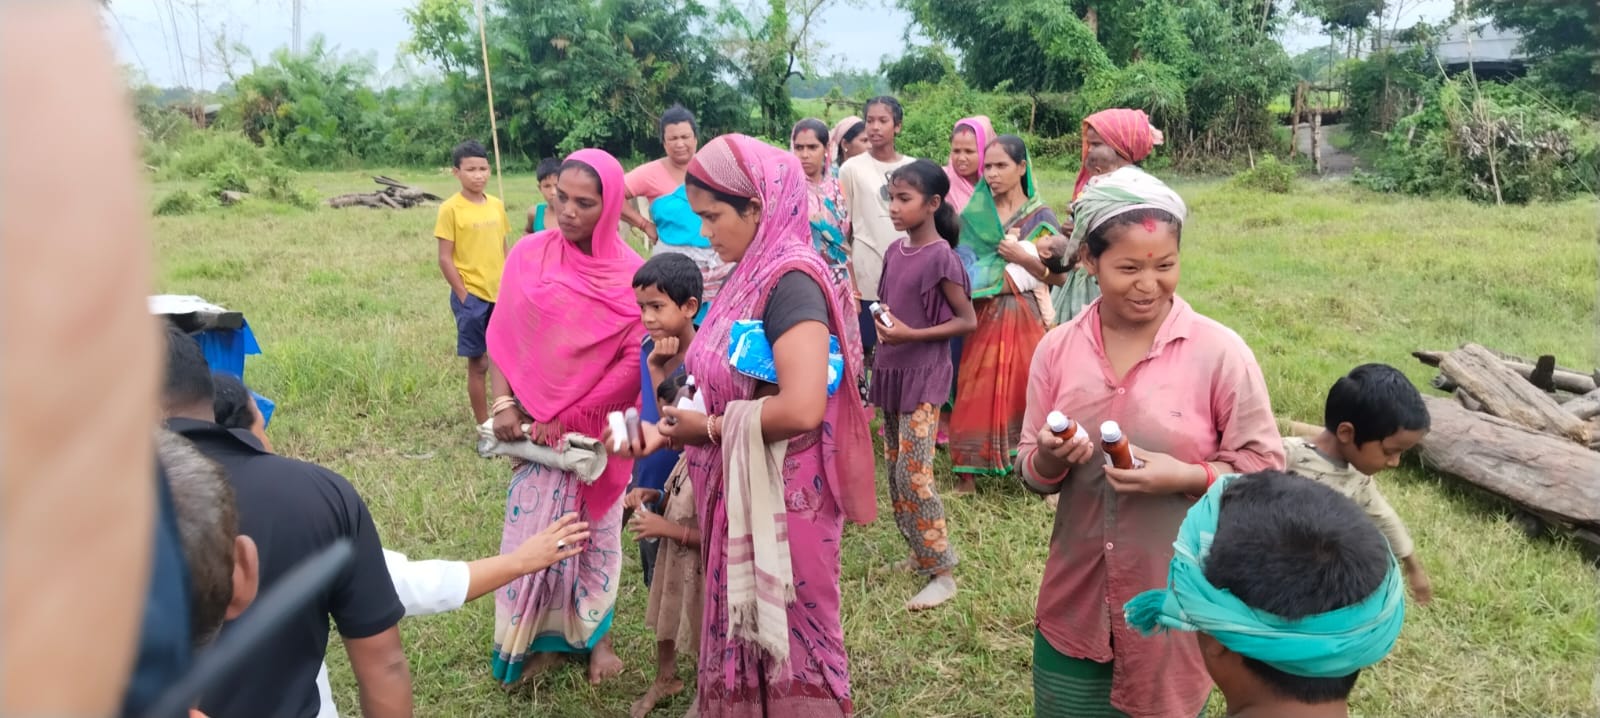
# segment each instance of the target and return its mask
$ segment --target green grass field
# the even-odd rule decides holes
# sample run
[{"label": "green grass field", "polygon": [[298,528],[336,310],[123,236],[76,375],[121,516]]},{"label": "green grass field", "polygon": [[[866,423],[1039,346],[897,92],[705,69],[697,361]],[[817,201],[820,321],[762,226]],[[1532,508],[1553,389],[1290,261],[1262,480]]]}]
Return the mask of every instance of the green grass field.
[{"label": "green grass field", "polygon": [[[497,550],[508,469],[477,456],[445,286],[436,268],[432,210],[300,210],[248,205],[156,220],[160,291],[197,294],[246,313],[266,353],[250,361],[249,383],[279,404],[270,432],[280,452],[329,465],[350,478],[369,503],[387,545],[418,558],[475,558]],[[1376,195],[1339,183],[1305,183],[1287,197],[1243,192],[1215,180],[1178,184],[1191,207],[1180,292],[1200,310],[1237,330],[1257,353],[1280,415],[1318,420],[1325,390],[1337,376],[1362,361],[1388,361],[1423,383],[1432,375],[1407,355],[1414,348],[1450,348],[1468,339],[1520,354],[1553,353],[1566,365],[1596,365],[1596,246],[1594,201],[1511,209]],[[1396,653],[1360,678],[1353,713],[1366,716],[1575,716],[1596,714],[1597,616],[1595,571],[1564,541],[1526,538],[1503,507],[1411,464],[1382,478],[1387,495],[1408,521],[1436,588],[1435,604],[1411,611]],[[1011,481],[992,481],[973,498],[946,501],[961,558],[959,597],[941,610],[909,616],[901,606],[918,587],[915,578],[879,568],[905,554],[885,503],[876,525],[846,530],[843,586],[855,698],[862,716],[1019,716],[1031,713],[1030,652],[1034,603],[1051,520],[1043,503]],[[617,648],[629,668],[611,684],[591,689],[577,666],[563,667],[513,695],[502,692],[487,674],[494,610],[487,600],[453,613],[403,623],[419,716],[621,716],[653,677],[653,638],[642,625],[646,597],[635,554],[629,552],[617,614]],[[311,173],[302,179],[325,195],[372,189],[370,172]],[[337,643],[329,652],[341,708],[355,715],[354,684]],[[387,173],[448,195],[455,181],[438,171],[408,170]],[[525,208],[537,195],[531,175],[506,178],[510,206]],[[1046,197],[1061,208],[1072,177],[1045,173]],[[680,696],[657,715],[679,716],[689,700]]]}]

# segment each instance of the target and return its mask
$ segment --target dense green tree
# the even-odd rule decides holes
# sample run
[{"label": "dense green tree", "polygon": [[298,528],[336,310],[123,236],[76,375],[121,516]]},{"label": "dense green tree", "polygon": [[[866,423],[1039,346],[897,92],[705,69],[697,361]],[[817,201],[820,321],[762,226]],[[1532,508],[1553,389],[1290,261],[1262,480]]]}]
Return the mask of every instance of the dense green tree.
[{"label": "dense green tree", "polygon": [[[692,0],[578,0],[560,4],[536,0],[501,0],[489,6],[486,28],[502,145],[513,156],[528,160],[587,147],[600,147],[622,155],[659,153],[657,118],[671,104],[680,103],[694,111],[707,133],[745,129],[750,114],[745,99],[726,79],[736,73],[709,31],[712,17],[703,5]],[[461,79],[457,101],[464,107],[483,104],[482,70],[471,3],[463,0],[424,0],[407,15],[413,31],[411,50]]]},{"label": "dense green tree", "polygon": [[954,74],[956,70],[954,61],[942,46],[928,45],[910,48],[898,58],[891,60],[885,59],[880,66],[880,70],[890,87],[898,92],[915,83],[937,83]]},{"label": "dense green tree", "polygon": [[829,10],[851,0],[769,0],[745,1],[725,0],[718,18],[724,29],[723,45],[738,71],[742,87],[754,100],[761,116],[756,131],[768,137],[784,137],[794,121],[789,81],[817,73],[823,44],[817,31],[820,21]]},{"label": "dense green tree", "polygon": [[1326,29],[1348,31],[1368,28],[1374,19],[1380,16],[1385,8],[1386,0],[1295,0],[1294,7],[1297,11],[1320,21]]},{"label": "dense green tree", "polygon": [[1477,0],[1468,6],[1472,12],[1486,14],[1502,28],[1514,30],[1522,34],[1522,47],[1532,58],[1535,70],[1540,79],[1569,95],[1572,102],[1589,113],[1600,114],[1600,4],[1592,0],[1566,0],[1559,2],[1529,2],[1525,0]]},{"label": "dense green tree", "polygon": [[1077,88],[1093,70],[1109,69],[1110,62],[1096,38],[1096,31],[1077,14],[1072,4],[1054,0],[1017,0],[1006,2],[983,0],[899,0],[902,7],[910,11],[916,23],[931,37],[947,42],[961,52],[963,73],[974,88],[989,89],[1004,85],[1021,91],[1055,91]]},{"label": "dense green tree", "polygon": [[1290,58],[1290,64],[1296,79],[1302,81],[1310,83],[1321,83],[1329,80],[1333,68],[1340,59],[1339,54],[1335,48],[1327,45],[1323,45],[1306,50],[1297,54]]},{"label": "dense green tree", "polygon": [[1028,94],[1074,92],[1073,111],[1079,116],[1110,106],[1136,107],[1147,110],[1179,145],[1195,145],[1210,153],[1227,153],[1267,141],[1269,121],[1264,107],[1292,79],[1288,58],[1273,37],[1282,19],[1277,3],[1269,0],[1020,0],[1005,3],[980,0],[899,0],[925,33],[960,50],[962,75],[975,89],[1020,91]]},{"label": "dense green tree", "polygon": [[405,164],[438,163],[450,144],[473,131],[470,118],[456,113],[445,88],[437,83],[413,82],[376,89],[376,75],[370,58],[343,56],[328,48],[322,36],[313,36],[299,55],[282,48],[274,52],[266,64],[252,64],[251,70],[238,78],[218,120],[224,127],[240,131],[256,143],[271,145],[285,162],[295,166],[334,166],[359,162]]}]

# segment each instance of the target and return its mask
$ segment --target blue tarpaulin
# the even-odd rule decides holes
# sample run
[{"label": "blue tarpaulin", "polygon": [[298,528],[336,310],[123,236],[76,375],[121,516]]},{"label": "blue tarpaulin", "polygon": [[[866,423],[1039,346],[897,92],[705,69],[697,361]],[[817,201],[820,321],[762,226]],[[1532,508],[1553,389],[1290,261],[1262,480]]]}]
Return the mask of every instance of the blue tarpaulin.
[{"label": "blue tarpaulin", "polygon": [[[196,335],[209,367],[215,372],[229,373],[243,380],[246,356],[261,354],[260,347],[247,321],[238,330],[224,329],[212,329],[203,331]],[[252,395],[265,421],[269,426],[275,407],[275,402],[252,391]]]},{"label": "blue tarpaulin", "polygon": [[196,337],[202,349],[208,364],[214,372],[221,372],[231,374],[243,380],[246,355],[259,355],[261,351],[256,339],[246,320],[240,329],[211,329],[200,332]]}]

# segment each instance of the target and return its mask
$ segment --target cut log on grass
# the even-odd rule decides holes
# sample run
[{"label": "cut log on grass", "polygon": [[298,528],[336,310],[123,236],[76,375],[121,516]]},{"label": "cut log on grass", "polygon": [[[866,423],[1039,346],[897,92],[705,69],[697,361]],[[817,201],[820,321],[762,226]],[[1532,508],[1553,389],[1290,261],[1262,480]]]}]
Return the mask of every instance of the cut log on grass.
[{"label": "cut log on grass", "polygon": [[1431,430],[1418,446],[1425,464],[1502,497],[1540,517],[1580,533],[1600,533],[1600,453],[1547,434],[1532,431],[1514,423],[1464,409],[1451,399],[1425,397],[1431,420]]},{"label": "cut log on grass", "polygon": [[384,176],[374,176],[373,180],[384,188],[373,192],[343,194],[329,199],[326,203],[330,208],[360,207],[402,209],[414,207],[425,203],[442,201],[440,197],[427,191]]},{"label": "cut log on grass", "polygon": [[[1597,377],[1557,366],[1551,373],[1551,384],[1554,389],[1582,395],[1597,389]],[[1526,379],[1532,376],[1536,368],[1535,363],[1515,358],[1508,358],[1502,353],[1488,350],[1504,364]],[[1421,350],[1412,352],[1413,356],[1427,366],[1439,367],[1443,357],[1450,352]],[[1434,385],[1442,390],[1449,391],[1455,387],[1446,388]]]},{"label": "cut log on grass", "polygon": [[1442,359],[1440,367],[1459,387],[1481,403],[1483,411],[1538,431],[1544,431],[1563,436],[1586,446],[1590,438],[1589,428],[1579,419],[1563,409],[1547,394],[1521,378],[1495,355],[1480,345],[1469,344],[1460,349],[1446,354]]},{"label": "cut log on grass", "polygon": [[1600,389],[1569,400],[1561,405],[1563,409],[1580,419],[1587,420],[1600,416]]},{"label": "cut log on grass", "polygon": [[231,206],[242,202],[250,196],[246,193],[229,190],[224,190],[219,193],[219,201],[224,206]]},{"label": "cut log on grass", "polygon": [[377,198],[377,193],[349,193],[329,198],[325,204],[331,208],[364,207],[382,207],[381,203]]}]

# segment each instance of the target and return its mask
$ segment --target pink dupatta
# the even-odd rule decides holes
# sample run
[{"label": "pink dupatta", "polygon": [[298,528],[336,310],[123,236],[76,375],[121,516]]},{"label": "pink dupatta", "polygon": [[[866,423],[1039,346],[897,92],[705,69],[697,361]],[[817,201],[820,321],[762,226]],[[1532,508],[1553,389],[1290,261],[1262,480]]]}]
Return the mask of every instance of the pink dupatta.
[{"label": "pink dupatta", "polygon": [[[691,464],[707,472],[696,478],[702,526],[713,527],[726,520],[726,536],[707,535],[707,580],[720,575],[720,598],[708,585],[705,649],[721,640],[748,645],[766,657],[764,673],[800,700],[805,690],[823,691],[849,705],[841,639],[836,656],[816,643],[837,632],[837,597],[818,587],[814,605],[796,608],[800,583],[838,582],[838,565],[816,567],[817,531],[814,527],[789,527],[789,507],[754,502],[724,484],[731,482],[724,455],[751,439],[747,423],[736,420],[757,392],[757,380],[734,371],[727,358],[733,322],[759,318],[778,279],[790,271],[802,271],[823,289],[829,301],[830,330],[836,334],[857,320],[840,285],[830,280],[829,268],[812,246],[807,201],[808,181],[795,155],[742,135],[724,135],[701,147],[687,172],[713,188],[734,196],[760,198],[763,209],[759,227],[687,352],[686,364],[695,376],[711,413],[729,413],[723,445],[693,446],[686,451]],[[847,351],[841,388],[828,400],[821,430],[789,440],[779,463],[779,483],[793,477],[831,495],[843,518],[860,523],[871,522],[876,513],[874,454],[869,431],[870,416],[854,388],[863,366],[860,354]],[[741,668],[744,659],[702,655],[701,709],[706,712],[720,700],[743,702],[764,691]],[[788,564],[788,536],[809,536],[802,552],[809,568],[793,569],[787,580],[781,568]],[[819,612],[822,624],[790,625],[789,611]],[[807,654],[804,660],[774,643],[798,641]],[[714,684],[703,676],[719,671],[722,681]],[[793,680],[817,684],[809,688],[797,688]],[[731,480],[755,481],[748,472]],[[718,624],[726,621],[725,635],[718,637]],[[821,674],[825,664],[841,673]],[[722,603],[727,617],[713,614]],[[811,636],[812,644],[793,636]]]},{"label": "pink dupatta", "polygon": [[[587,255],[566,239],[559,229],[549,229],[523,238],[508,255],[499,300],[487,331],[488,352],[523,407],[536,422],[531,439],[551,446],[569,431],[599,437],[608,412],[638,405],[638,356],[644,332],[630,283],[642,261],[617,233],[625,192],[622,167],[614,157],[600,150],[586,149],[571,154],[566,161],[582,163],[594,169],[600,179],[603,209]],[[632,462],[612,456],[597,481],[582,488],[584,501],[595,511],[604,512],[626,489]]]},{"label": "pink dupatta", "polygon": [[[964,128],[973,132],[976,140],[978,167],[978,177],[982,178],[987,145],[995,139],[996,135],[991,122],[987,116],[979,115],[962,119],[954,125],[952,138]],[[952,163],[948,162],[944,169],[950,181],[950,190],[945,198],[959,214],[970,200],[976,189],[976,183],[960,175],[953,167]]]},{"label": "pink dupatta", "polygon": [[839,150],[843,142],[843,137],[846,132],[857,124],[864,122],[860,117],[852,115],[841,119],[831,129],[827,146],[827,159],[830,169],[829,174],[834,174],[842,163],[839,159]]},{"label": "pink dupatta", "polygon": [[[760,317],[770,291],[787,271],[803,271],[830,293],[830,330],[837,336],[846,322],[857,322],[856,314],[830,277],[828,267],[812,246],[808,213],[808,180],[794,155],[744,135],[722,135],[701,149],[687,170],[711,186],[731,195],[761,197],[764,212],[758,230],[709,312],[685,359],[707,396],[710,411],[717,414],[728,401],[754,399],[756,380],[732,370],[727,358],[733,322]],[[875,477],[867,411],[853,387],[864,368],[862,357],[846,351],[845,370],[838,392],[828,399],[825,422],[833,428],[823,436],[825,480],[848,520],[865,525],[876,517]]]}]

